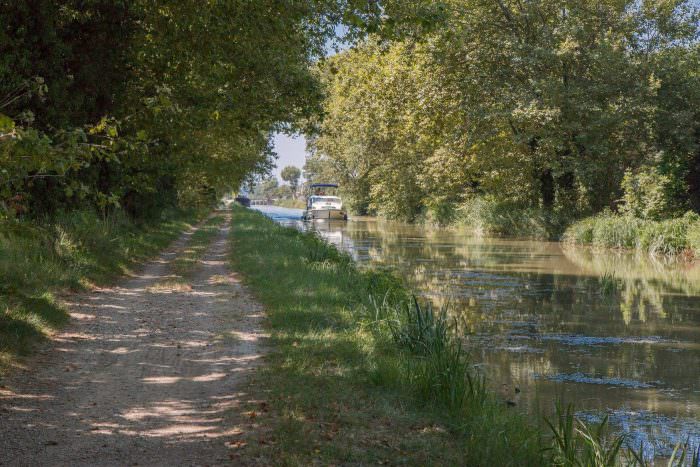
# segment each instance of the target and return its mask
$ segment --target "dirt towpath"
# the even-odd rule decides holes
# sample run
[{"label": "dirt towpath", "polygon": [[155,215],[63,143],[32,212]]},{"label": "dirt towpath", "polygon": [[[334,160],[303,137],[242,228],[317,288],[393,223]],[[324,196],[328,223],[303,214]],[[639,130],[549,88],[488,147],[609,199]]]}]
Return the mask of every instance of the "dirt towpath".
[{"label": "dirt towpath", "polygon": [[193,232],[188,232],[157,260],[145,266],[139,275],[117,286],[74,297],[69,304],[73,323],[30,362],[27,370],[17,372],[0,384],[0,465],[24,466],[85,465],[210,465],[231,464],[227,444],[235,441],[237,430],[235,425],[243,380],[259,363],[263,338],[262,309],[228,269],[227,264],[230,213],[226,213],[227,220],[204,256],[190,281],[191,287],[163,288],[169,273],[169,265]]}]

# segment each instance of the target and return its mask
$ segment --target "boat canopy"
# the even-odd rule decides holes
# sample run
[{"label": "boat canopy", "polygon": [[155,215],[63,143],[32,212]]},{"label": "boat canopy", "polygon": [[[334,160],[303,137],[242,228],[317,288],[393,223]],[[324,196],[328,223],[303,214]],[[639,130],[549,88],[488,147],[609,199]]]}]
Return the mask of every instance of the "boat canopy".
[{"label": "boat canopy", "polygon": [[315,184],[310,185],[311,188],[338,188],[338,185],[336,184],[317,183]]}]

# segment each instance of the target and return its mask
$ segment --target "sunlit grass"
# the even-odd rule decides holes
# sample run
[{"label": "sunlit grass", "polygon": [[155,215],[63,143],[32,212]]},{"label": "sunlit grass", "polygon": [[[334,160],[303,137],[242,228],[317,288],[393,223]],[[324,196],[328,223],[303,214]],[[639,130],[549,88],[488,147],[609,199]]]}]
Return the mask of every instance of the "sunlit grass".
[{"label": "sunlit grass", "polygon": [[[256,431],[252,429],[242,454],[250,461],[280,465],[338,464],[475,465],[576,465],[597,466],[648,465],[649,459],[625,444],[625,439],[611,434],[606,421],[596,425],[578,420],[572,407],[558,411],[556,419],[547,422],[535,413],[529,420],[486,388],[487,375],[475,370],[445,309],[436,309],[411,297],[397,278],[382,272],[357,269],[349,257],[311,234],[282,227],[256,212],[235,208],[232,230],[232,263],[265,306],[272,337],[269,357],[250,385],[250,393],[260,394],[270,413],[264,413]],[[601,293],[615,293],[617,280],[611,273],[601,281]],[[680,447],[672,465],[686,465],[692,456]]]},{"label": "sunlit grass", "polygon": [[398,463],[417,465],[443,464],[538,465],[542,459],[536,433],[517,413],[486,393],[481,378],[473,370],[458,340],[448,334],[446,316],[409,300],[400,282],[386,273],[359,271],[349,257],[314,236],[281,227],[251,210],[235,209],[232,230],[232,263],[265,306],[271,332],[271,354],[254,381],[255,392],[265,394],[272,408],[264,423],[271,431],[265,444],[250,439],[246,455],[280,465],[351,463],[359,464]]}]

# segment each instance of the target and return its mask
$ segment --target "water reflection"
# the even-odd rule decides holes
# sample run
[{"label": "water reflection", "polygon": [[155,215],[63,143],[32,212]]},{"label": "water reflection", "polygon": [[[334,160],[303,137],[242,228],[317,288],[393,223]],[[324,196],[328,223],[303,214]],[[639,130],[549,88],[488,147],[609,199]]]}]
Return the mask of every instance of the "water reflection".
[{"label": "water reflection", "polygon": [[700,266],[655,261],[632,254],[562,246],[558,243],[473,237],[464,232],[437,230],[367,218],[342,222],[300,223],[297,211],[266,207],[267,214],[288,225],[316,230],[324,238],[350,253],[358,263],[398,270],[416,290],[440,304],[449,300],[475,358],[479,361],[494,388],[526,410],[551,410],[554,399],[575,402],[583,416],[593,419],[607,413],[618,428],[628,433],[637,446],[642,442],[662,456],[677,441],[689,439],[696,447],[700,442]]}]

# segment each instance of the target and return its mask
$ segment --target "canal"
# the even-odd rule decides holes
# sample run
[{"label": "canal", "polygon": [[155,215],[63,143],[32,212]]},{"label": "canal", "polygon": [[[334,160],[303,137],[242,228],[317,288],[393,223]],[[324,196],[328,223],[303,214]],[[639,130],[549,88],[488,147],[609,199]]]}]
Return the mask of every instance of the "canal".
[{"label": "canal", "polygon": [[615,429],[625,433],[633,446],[644,444],[647,451],[659,456],[669,455],[675,443],[689,441],[696,449],[700,443],[700,264],[665,262],[627,252],[597,251],[553,242],[477,237],[461,231],[430,228],[369,218],[355,218],[345,222],[302,223],[300,210],[263,206],[255,207],[282,224],[297,228],[311,229],[352,256],[359,264],[392,269],[402,275],[415,292],[438,305],[447,305],[463,333],[475,363],[482,369],[493,389],[527,413],[550,413],[556,400],[575,403],[579,417],[594,422],[607,415]]}]

